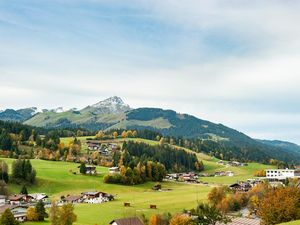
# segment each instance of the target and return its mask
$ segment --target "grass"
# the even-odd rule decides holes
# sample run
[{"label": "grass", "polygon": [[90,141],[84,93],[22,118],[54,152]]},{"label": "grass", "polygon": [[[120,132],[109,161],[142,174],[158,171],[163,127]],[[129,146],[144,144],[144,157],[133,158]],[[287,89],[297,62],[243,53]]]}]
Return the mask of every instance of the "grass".
[{"label": "grass", "polygon": [[300,220],[295,220],[297,221],[293,221],[285,223],[279,224],[282,225],[299,225],[300,224]]},{"label": "grass", "polygon": [[[195,207],[198,201],[206,200],[211,187],[202,185],[185,184],[181,184],[173,182],[162,182],[163,189],[171,189],[171,191],[155,192],[150,189],[155,184],[152,182],[134,186],[128,186],[109,184],[103,183],[103,178],[108,171],[106,167],[97,167],[97,171],[101,174],[96,176],[90,176],[74,175],[71,171],[77,171],[78,164],[62,162],[35,160],[31,160],[33,166],[37,171],[37,183],[27,189],[31,192],[45,192],[53,199],[59,199],[61,195],[74,194],[78,194],[84,191],[98,190],[110,193],[116,195],[116,200],[105,204],[81,204],[75,206],[75,212],[78,218],[76,225],[81,225],[108,224],[112,219],[143,214],[150,216],[151,214],[168,212],[175,213]],[[253,177],[253,171],[271,167],[256,163],[251,163],[246,167],[228,167],[217,164],[217,160],[207,155],[201,153],[197,153],[198,158],[204,162],[206,172],[212,173],[216,171],[225,170],[230,170],[235,172],[237,176],[231,177],[215,177],[199,178],[203,181],[218,185],[221,184],[230,184],[239,180],[244,180]],[[130,139],[118,139],[118,141],[132,140],[147,143],[151,145],[157,145],[158,141],[147,140],[138,138]],[[17,193],[21,190],[21,185],[9,184],[9,190],[13,193]],[[46,221],[44,222],[27,222],[26,225],[37,225],[50,224]],[[149,209],[149,204],[156,204],[159,209],[155,210]],[[131,208],[124,208],[123,202],[131,202]],[[61,138],[62,141],[67,145],[72,138]],[[13,159],[3,159],[11,166]],[[84,149],[86,137],[78,137],[82,140]],[[292,223],[284,225],[297,225]]]},{"label": "grass", "polygon": [[[171,189],[171,191],[154,192],[150,189],[154,184],[152,181],[145,184],[133,186],[127,186],[108,184],[103,184],[103,177],[107,172],[107,168],[97,166],[97,170],[103,174],[96,176],[91,176],[75,175],[69,171],[76,171],[78,164],[64,162],[60,162],[36,160],[31,160],[33,166],[37,171],[37,184],[28,188],[28,192],[45,192],[53,199],[58,199],[61,195],[72,194],[78,194],[84,191],[98,190],[110,193],[116,195],[116,200],[105,204],[84,204],[75,206],[75,212],[79,218],[75,225],[81,225],[108,224],[114,218],[119,218],[125,216],[131,216],[143,213],[148,216],[155,213],[169,212],[174,213],[179,212],[186,208],[189,209],[195,207],[198,200],[206,200],[207,195],[211,188],[207,186],[182,184],[167,182],[162,183],[164,189]],[[21,185],[9,184],[9,190],[13,193],[20,193]],[[149,210],[149,204],[157,204],[158,210]],[[123,207],[123,202],[130,202],[133,207],[127,208]],[[2,159],[11,165],[14,159]],[[48,224],[47,222],[43,223],[26,223],[26,225],[37,224],[35,225]]]}]

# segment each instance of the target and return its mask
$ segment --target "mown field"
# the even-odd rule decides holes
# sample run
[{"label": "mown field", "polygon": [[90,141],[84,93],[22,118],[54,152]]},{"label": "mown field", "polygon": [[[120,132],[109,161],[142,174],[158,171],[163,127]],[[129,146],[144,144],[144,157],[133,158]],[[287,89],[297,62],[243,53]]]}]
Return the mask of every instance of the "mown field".
[{"label": "mown field", "polygon": [[[172,189],[169,191],[155,192],[150,189],[154,185],[153,181],[146,184],[134,186],[127,186],[107,184],[103,184],[103,176],[107,172],[107,168],[99,167],[96,169],[103,174],[96,176],[91,176],[75,175],[69,171],[76,171],[78,164],[64,162],[60,162],[36,160],[32,160],[32,165],[37,171],[37,184],[28,188],[29,192],[45,192],[53,199],[58,199],[60,196],[70,194],[78,194],[84,191],[90,191],[97,190],[106,192],[116,195],[116,200],[108,203],[91,205],[89,204],[76,205],[75,212],[78,217],[77,225],[81,225],[108,224],[112,218],[116,218],[144,213],[148,216],[155,213],[169,212],[174,213],[179,212],[186,208],[187,209],[195,207],[198,201],[205,200],[207,195],[211,188],[206,186],[181,184],[166,182],[162,184],[164,189]],[[21,186],[9,184],[9,190],[13,193],[19,193]],[[149,204],[157,204],[158,210],[149,210]],[[127,208],[123,207],[123,202],[130,202],[133,207]],[[10,166],[13,160],[11,159],[4,159]],[[26,223],[27,225],[36,224],[45,224],[36,222],[37,223]]]},{"label": "mown field", "polygon": [[293,221],[285,223],[279,224],[282,225],[300,225],[300,220],[296,220],[298,221]]},{"label": "mown field", "polygon": [[[84,191],[91,191],[95,190],[107,192],[116,195],[116,200],[108,203],[91,205],[92,204],[81,204],[75,206],[75,212],[78,217],[76,225],[98,225],[107,224],[114,218],[144,214],[148,216],[152,214],[168,212],[175,213],[195,207],[198,201],[205,201],[209,192],[214,185],[229,184],[236,182],[238,180],[245,180],[249,178],[253,178],[253,171],[271,167],[256,163],[251,163],[245,167],[228,167],[217,164],[218,160],[201,153],[196,154],[204,163],[206,172],[211,173],[222,170],[226,171],[230,170],[235,172],[237,176],[231,177],[212,177],[200,178],[200,181],[209,182],[209,186],[178,183],[172,182],[162,182],[163,189],[171,189],[168,191],[157,192],[150,190],[154,184],[152,181],[141,185],[131,186],[127,186],[108,184],[103,183],[103,178],[108,171],[106,167],[97,167],[97,171],[101,174],[96,176],[85,176],[72,173],[77,171],[78,164],[65,162],[61,162],[37,160],[31,160],[33,166],[37,171],[37,183],[27,189],[31,192],[47,193],[52,199],[59,199],[61,195],[74,194],[78,194]],[[19,193],[22,186],[10,184],[9,189],[11,193]],[[131,140],[145,142],[152,145],[158,144],[159,142],[136,138]],[[88,149],[85,143],[86,137],[79,137],[82,142],[82,151],[84,152]],[[26,225],[33,225],[50,224],[47,221],[42,223],[38,222],[31,223],[27,221]],[[149,210],[149,204],[157,204],[158,210]],[[60,140],[67,145],[73,138],[63,138]],[[130,202],[132,207],[124,209],[123,202]],[[13,159],[3,159],[11,166]],[[118,139],[118,141],[130,140],[128,139]]]}]

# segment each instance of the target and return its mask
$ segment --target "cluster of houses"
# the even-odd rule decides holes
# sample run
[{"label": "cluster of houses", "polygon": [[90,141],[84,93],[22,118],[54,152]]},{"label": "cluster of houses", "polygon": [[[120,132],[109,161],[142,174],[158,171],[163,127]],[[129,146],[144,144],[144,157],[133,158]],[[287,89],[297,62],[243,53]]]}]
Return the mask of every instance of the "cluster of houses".
[{"label": "cluster of houses", "polygon": [[173,181],[181,182],[192,183],[199,183],[198,179],[199,177],[199,175],[193,172],[188,172],[190,173],[175,173],[167,174],[165,178],[166,180]]},{"label": "cluster of houses", "polygon": [[236,161],[227,161],[229,162],[221,160],[217,162],[217,164],[226,166],[241,167],[248,166],[248,165],[247,163],[243,163]]},{"label": "cluster of houses", "polygon": [[215,172],[214,176],[217,177],[227,176],[231,177],[234,176],[234,172],[230,171],[218,171],[216,172]]},{"label": "cluster of houses", "polygon": [[61,196],[61,199],[60,204],[68,203],[75,204],[80,203],[99,204],[106,202],[108,202],[114,200],[114,196],[110,194],[98,191],[92,191],[90,192],[84,192],[79,195],[73,195]]},{"label": "cluster of houses", "polygon": [[48,197],[46,194],[42,193],[35,193],[33,194],[24,195],[22,194],[14,194],[9,196],[1,195],[0,198],[0,216],[6,209],[10,209],[12,213],[17,221],[22,222],[26,220],[27,210],[30,206],[35,206],[37,202],[41,200],[42,201],[46,204],[48,203]]},{"label": "cluster of houses", "polygon": [[102,141],[90,140],[86,142],[89,151],[98,152],[102,155],[103,155],[107,156],[116,151],[117,151],[118,147],[118,145],[114,143],[104,142]]}]

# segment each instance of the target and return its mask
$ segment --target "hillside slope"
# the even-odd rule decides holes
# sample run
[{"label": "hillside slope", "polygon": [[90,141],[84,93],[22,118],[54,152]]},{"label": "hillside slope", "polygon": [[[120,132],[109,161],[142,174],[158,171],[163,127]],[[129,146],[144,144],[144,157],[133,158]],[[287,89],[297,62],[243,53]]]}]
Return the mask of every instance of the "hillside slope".
[{"label": "hillside slope", "polygon": [[179,137],[193,139],[201,140],[197,149],[204,152],[208,153],[212,152],[225,155],[227,159],[241,159],[253,161],[267,162],[271,158],[277,159],[288,162],[300,163],[300,152],[296,151],[285,145],[274,145],[253,139],[246,135],[238,131],[220,124],[217,124],[185,114],[180,114],[172,110],[165,110],[157,108],[144,108],[132,109],[118,97],[114,96],[105,100],[79,110],[73,109],[66,111],[45,110],[32,116],[24,121],[25,124],[38,127],[53,128],[79,127],[93,130],[128,129],[147,129],[160,132],[165,136]]}]

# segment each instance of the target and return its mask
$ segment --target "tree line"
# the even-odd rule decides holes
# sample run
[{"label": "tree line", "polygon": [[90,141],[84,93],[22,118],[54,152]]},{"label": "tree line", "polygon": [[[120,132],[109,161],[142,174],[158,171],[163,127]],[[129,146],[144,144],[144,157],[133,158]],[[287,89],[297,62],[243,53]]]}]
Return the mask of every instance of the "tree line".
[{"label": "tree line", "polygon": [[202,161],[199,161],[195,153],[189,153],[182,149],[176,149],[169,145],[151,145],[144,143],[140,143],[132,141],[128,141],[123,144],[122,148],[123,152],[116,152],[113,157],[113,161],[114,165],[118,165],[120,160],[122,160],[123,165],[132,167],[136,165],[140,162],[152,161],[160,163],[164,165],[167,171],[179,172],[196,171],[202,171],[204,168]]}]

